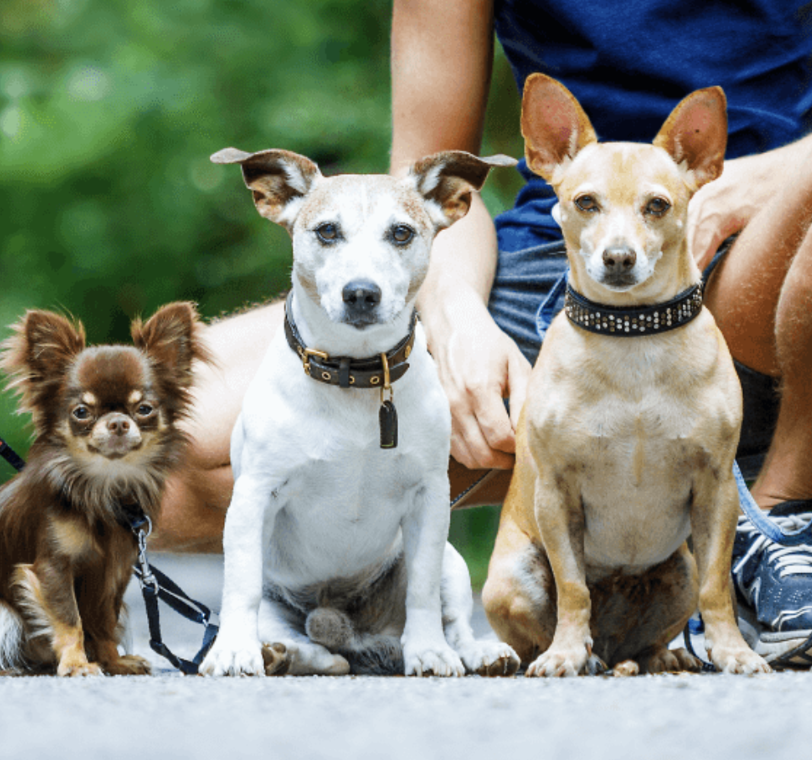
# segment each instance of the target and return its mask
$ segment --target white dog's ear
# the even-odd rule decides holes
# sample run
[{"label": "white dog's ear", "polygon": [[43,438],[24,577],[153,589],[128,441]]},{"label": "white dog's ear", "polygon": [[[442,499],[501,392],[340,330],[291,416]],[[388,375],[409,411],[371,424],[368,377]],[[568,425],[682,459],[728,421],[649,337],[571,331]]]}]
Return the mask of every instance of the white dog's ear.
[{"label": "white dog's ear", "polygon": [[589,119],[572,93],[558,81],[540,73],[528,76],[524,87],[521,117],[521,129],[525,142],[525,155],[528,166],[536,174],[548,181],[552,180],[555,169],[564,162],[572,159],[588,144],[597,142],[597,137]]},{"label": "white dog's ear", "polygon": [[481,158],[462,151],[446,151],[428,156],[415,163],[409,170],[409,181],[413,181],[418,192],[428,200],[427,209],[438,230],[445,228],[464,217],[470,207],[472,191],[478,191],[483,185],[491,168],[503,166],[514,166],[517,162],[508,156],[500,155]]},{"label": "white dog's ear", "polygon": [[266,150],[254,153],[247,153],[234,148],[226,148],[211,156],[211,162],[225,164],[240,163],[246,185],[252,192],[255,204],[260,215],[289,229],[292,227],[303,200],[315,182],[322,177],[317,165],[309,159],[293,152],[282,150]]},{"label": "white dog's ear", "polygon": [[694,190],[715,179],[722,174],[727,138],[726,98],[721,87],[712,87],[693,92],[684,98],[671,113],[652,144],[666,150],[675,162],[687,171],[688,184]]}]

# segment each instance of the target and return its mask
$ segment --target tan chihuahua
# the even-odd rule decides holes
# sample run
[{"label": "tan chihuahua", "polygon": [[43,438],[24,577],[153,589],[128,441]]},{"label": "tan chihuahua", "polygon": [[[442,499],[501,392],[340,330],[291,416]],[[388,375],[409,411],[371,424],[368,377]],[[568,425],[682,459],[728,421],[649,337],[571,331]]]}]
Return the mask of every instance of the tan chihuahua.
[{"label": "tan chihuahua", "polygon": [[[732,469],[741,423],[741,391],[730,355],[709,311],[702,305],[699,271],[687,249],[686,226],[688,203],[694,191],[722,173],[727,130],[724,92],[718,87],[694,92],[676,106],[652,144],[598,143],[590,121],[572,94],[557,81],[537,73],[526,80],[521,123],[529,168],[550,182],[560,200],[555,214],[563,230],[571,270],[565,310],[553,320],[532,375],[517,433],[516,467],[504,508],[483,599],[491,626],[529,664],[527,676],[566,676],[612,668],[617,675],[698,669],[700,663],[685,651],[667,649],[698,605],[706,626],[705,644],[712,662],[723,672],[752,674],[771,670],[764,660],[748,648],[736,625],[730,579],[731,554],[738,511],[738,497]],[[685,543],[692,535],[694,556]]]}]

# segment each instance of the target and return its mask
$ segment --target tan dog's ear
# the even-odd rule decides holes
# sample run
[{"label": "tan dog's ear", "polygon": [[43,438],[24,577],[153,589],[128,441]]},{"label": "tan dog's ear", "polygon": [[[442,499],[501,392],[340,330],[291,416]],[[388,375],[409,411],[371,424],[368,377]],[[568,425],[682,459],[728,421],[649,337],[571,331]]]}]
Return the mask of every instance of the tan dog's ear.
[{"label": "tan dog's ear", "polygon": [[426,157],[415,163],[409,170],[409,181],[414,181],[417,191],[428,200],[427,209],[433,221],[438,229],[444,229],[465,216],[470,208],[472,191],[480,191],[492,167],[515,166],[517,162],[508,156],[500,155],[488,157],[478,157],[464,151],[446,151]]},{"label": "tan dog's ear", "polygon": [[678,165],[685,164],[688,174],[688,184],[695,190],[720,176],[723,169],[727,137],[726,97],[721,87],[712,87],[693,92],[682,100],[671,113],[652,144],[666,150]]},{"label": "tan dog's ear", "polygon": [[20,410],[32,412],[35,426],[40,431],[40,410],[45,406],[44,402],[55,394],[64,375],[73,360],[85,347],[85,332],[82,324],[55,313],[41,310],[31,310],[13,328],[14,334],[4,342],[0,368],[9,375],[10,381],[7,388],[16,390],[21,399]]},{"label": "tan dog's ear", "polygon": [[521,129],[525,142],[525,155],[528,166],[536,174],[548,181],[552,179],[555,168],[564,162],[573,159],[578,152],[587,145],[598,140],[589,119],[574,96],[558,81],[542,74],[536,73],[529,76],[525,83],[522,104]]},{"label": "tan dog's ear", "polygon": [[260,215],[291,230],[304,197],[310,190],[314,182],[322,177],[317,165],[309,159],[293,152],[282,150],[266,150],[254,153],[247,153],[234,148],[226,148],[212,155],[210,159],[213,163],[228,164],[240,163],[245,183],[252,192],[255,204]]}]

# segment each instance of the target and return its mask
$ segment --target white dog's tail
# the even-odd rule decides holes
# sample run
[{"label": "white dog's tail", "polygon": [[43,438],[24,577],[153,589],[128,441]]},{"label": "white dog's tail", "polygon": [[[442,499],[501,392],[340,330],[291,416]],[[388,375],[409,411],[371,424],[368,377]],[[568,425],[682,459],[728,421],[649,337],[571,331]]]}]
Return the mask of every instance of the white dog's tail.
[{"label": "white dog's tail", "polygon": [[349,616],[344,612],[332,607],[319,607],[308,614],[305,624],[305,629],[310,640],[325,647],[332,653],[343,655],[350,665],[352,675],[404,675],[404,662],[401,644],[398,637],[383,634],[357,633]]},{"label": "white dog's tail", "polygon": [[24,668],[25,660],[23,653],[24,637],[24,628],[22,619],[18,613],[5,602],[0,601],[0,671],[20,671]]}]

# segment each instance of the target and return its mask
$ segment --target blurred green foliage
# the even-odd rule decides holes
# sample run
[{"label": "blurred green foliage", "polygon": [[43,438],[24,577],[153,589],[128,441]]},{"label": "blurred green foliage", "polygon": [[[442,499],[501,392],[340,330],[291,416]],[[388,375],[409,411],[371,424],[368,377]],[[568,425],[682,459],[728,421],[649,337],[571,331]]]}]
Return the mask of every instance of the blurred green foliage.
[{"label": "blurred green foliage", "polygon": [[[139,0],[1,0],[0,21],[0,339],[28,307],[65,309],[84,321],[91,342],[126,341],[130,319],[175,299],[193,299],[208,318],[275,295],[288,286],[291,244],[283,230],[262,220],[255,212],[236,168],[210,164],[208,155],[230,144],[249,151],[281,146],[317,160],[324,173],[386,171],[390,138],[389,35],[390,3],[358,0]],[[498,54],[483,153],[521,154],[517,93],[506,61]],[[494,515],[473,509],[454,519],[457,542],[489,553]],[[514,171],[493,172],[483,196],[494,214],[509,205],[521,180]],[[6,394],[0,401],[0,434],[24,452],[29,438],[20,420],[12,418],[13,400]]]}]

